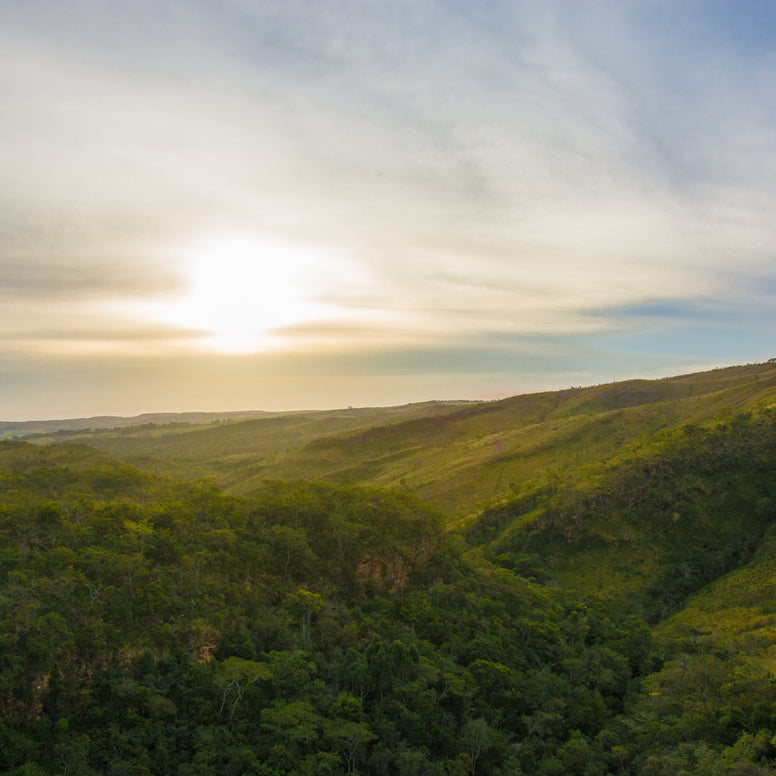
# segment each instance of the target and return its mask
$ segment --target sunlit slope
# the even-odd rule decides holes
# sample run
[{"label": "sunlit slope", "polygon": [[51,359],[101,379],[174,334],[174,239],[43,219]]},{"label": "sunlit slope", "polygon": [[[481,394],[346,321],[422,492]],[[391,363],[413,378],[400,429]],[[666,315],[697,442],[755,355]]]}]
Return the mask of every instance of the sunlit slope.
[{"label": "sunlit slope", "polygon": [[78,444],[63,444],[44,448],[23,442],[4,441],[0,446],[0,472],[6,471],[23,471],[36,468],[66,466],[73,468],[93,467],[103,465],[112,465],[116,462],[109,456],[91,446]]},{"label": "sunlit slope", "polygon": [[93,416],[85,418],[78,418],[15,422],[9,421],[0,421],[0,438],[34,434],[39,436],[62,434],[77,436],[79,431],[100,429],[111,430],[122,428],[137,430],[149,430],[148,426],[192,426],[205,425],[215,422],[246,420],[261,417],[270,417],[281,413],[258,411],[236,411],[232,412],[192,412],[170,413],[148,413],[131,417],[121,416]]},{"label": "sunlit slope", "polygon": [[[87,443],[112,454],[121,456],[142,467],[186,477],[201,477],[214,476],[222,482],[235,472],[273,465],[277,454],[290,449],[296,449],[319,437],[453,410],[470,402],[428,402],[381,408],[350,408],[338,410],[280,413],[267,417],[238,422],[209,424],[203,428],[130,428],[96,433],[87,431],[79,435],[69,435],[66,439]],[[60,441],[57,435],[33,440],[40,444]]]},{"label": "sunlit slope", "polygon": [[716,580],[688,599],[684,607],[655,628],[654,636],[670,659],[685,653],[715,653],[725,652],[737,655],[740,662],[754,658],[760,674],[765,677],[776,669],[776,526],[771,526],[750,562]]},{"label": "sunlit slope", "polygon": [[356,432],[323,436],[267,462],[256,461],[251,470],[236,470],[225,480],[228,487],[241,494],[249,491],[264,479],[327,478],[339,482],[368,483],[409,488],[454,516],[471,515],[488,503],[524,491],[535,480],[604,459],[635,440],[648,437],[661,430],[714,417],[720,414],[776,401],[776,369],[761,365],[735,368],[657,381],[637,380],[608,385],[518,396],[496,402],[471,406],[452,413],[364,429]]},{"label": "sunlit slope", "polygon": [[213,477],[233,494],[248,494],[268,479],[295,480],[325,479],[337,483],[378,485],[408,489],[444,510],[451,519],[471,517],[487,506],[532,489],[534,483],[610,457],[629,444],[689,422],[702,422],[718,415],[776,402],[776,367],[760,364],[656,380],[634,380],[611,384],[524,395],[487,403],[431,402],[400,407],[299,413],[192,429],[123,430],[86,435],[78,438],[150,470],[188,477]]},{"label": "sunlit slope", "polygon": [[747,561],[776,517],[776,408],[767,408],[697,424],[691,423],[634,443],[607,462],[582,468],[539,485],[532,491],[483,513],[468,529],[469,541],[487,548],[501,564],[521,574],[577,591],[580,595],[606,598],[656,622],[704,585]]},{"label": "sunlit slope", "polygon": [[[644,691],[628,711],[627,724],[631,741],[623,742],[634,762],[649,762],[654,773],[773,773],[771,766],[763,758],[772,748],[776,703],[776,685],[773,680],[776,663],[776,530],[772,525],[751,561],[711,583],[687,601],[680,610],[652,630],[661,668],[643,680]],[[735,761],[749,761],[735,769]],[[713,761],[720,757],[723,768]]]}]

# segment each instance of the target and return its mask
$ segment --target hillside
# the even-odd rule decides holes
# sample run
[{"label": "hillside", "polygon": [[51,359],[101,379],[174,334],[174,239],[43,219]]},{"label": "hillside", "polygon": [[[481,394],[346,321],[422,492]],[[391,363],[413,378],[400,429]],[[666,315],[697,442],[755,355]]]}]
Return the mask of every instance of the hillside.
[{"label": "hillside", "polygon": [[699,772],[772,773],[776,695],[774,668],[776,656],[776,612],[773,605],[776,594],[776,530],[772,525],[750,563],[720,578],[689,599],[686,606],[655,629],[656,651],[664,662],[660,670],[644,678],[644,692],[635,704],[631,716],[646,721],[649,726],[631,745],[633,758],[674,773],[689,767]]},{"label": "hillside", "polygon": [[[267,418],[197,430],[141,430],[123,439],[132,455],[158,453],[143,465],[213,473],[227,485],[160,476],[86,444],[0,444],[0,773],[39,776],[67,773],[96,774],[416,775],[523,774],[579,776],[772,773],[776,763],[776,622],[772,603],[776,548],[776,368],[757,365],[654,381],[637,381],[517,397],[487,404],[409,406],[363,427],[346,427],[377,416],[337,413]],[[482,492],[466,494],[481,483],[492,492],[480,510]]]},{"label": "hillside", "polygon": [[95,416],[87,418],[81,418],[23,421],[0,421],[0,438],[20,437],[36,434],[43,436],[59,432],[63,435],[75,434],[80,431],[108,430],[120,428],[131,428],[157,426],[164,426],[169,429],[182,426],[229,422],[278,414],[264,411],[245,411],[241,412],[194,412],[172,413],[148,413],[132,417],[112,416]]},{"label": "hillside", "polygon": [[213,476],[222,479],[234,471],[253,467],[257,461],[272,461],[279,453],[302,446],[309,441],[323,436],[451,411],[472,402],[425,402],[385,408],[350,408],[338,410],[273,413],[254,413],[262,417],[241,421],[227,413],[220,413],[203,426],[191,423],[184,429],[178,423],[125,425],[98,430],[83,428],[50,434],[39,433],[24,438],[45,445],[66,441],[87,443],[112,454],[122,456],[136,464],[155,471],[173,473],[191,478]]},{"label": "hillside", "polygon": [[565,472],[596,462],[662,430],[776,402],[776,365],[758,364],[657,380],[634,380],[599,386],[517,396],[488,403],[430,403],[397,408],[290,415],[206,428],[202,430],[83,435],[78,438],[148,469],[192,478],[212,477],[231,493],[244,496],[267,480],[322,479],[341,484],[369,484],[408,489],[443,510],[452,519],[470,518],[494,502],[507,499],[553,472]]},{"label": "hillside", "polygon": [[466,530],[470,543],[486,546],[501,564],[537,579],[577,590],[582,595],[616,600],[618,609],[628,608],[653,623],[661,619],[692,592],[747,560],[776,516],[776,406],[664,431],[646,440],[639,440],[608,460],[559,476],[504,504],[485,511]]},{"label": "hillside", "polygon": [[336,482],[365,483],[406,487],[456,517],[470,517],[495,500],[506,499],[532,481],[546,477],[548,472],[566,471],[603,459],[641,438],[647,438],[661,430],[776,401],[776,367],[757,365],[655,381],[637,380],[601,386],[521,396],[475,406],[444,415],[320,438],[269,463],[256,461],[256,473],[237,470],[224,480],[224,485],[235,492],[247,493],[265,478],[325,478]]},{"label": "hillside", "polygon": [[[577,640],[575,619],[538,585],[496,567],[442,534],[440,514],[411,495],[351,487],[275,484],[251,499],[235,499],[208,488],[156,477],[68,446],[50,449],[0,442],[0,564],[2,619],[0,626],[0,772],[13,774],[104,773],[188,774],[427,773],[520,773],[520,761],[539,766],[581,726],[592,737],[619,712],[645,648],[645,628],[630,630],[591,610],[598,634],[588,643]],[[617,679],[570,678],[570,661],[615,668]],[[610,639],[613,649],[604,654],[597,643]],[[519,759],[511,744],[524,741]]]}]

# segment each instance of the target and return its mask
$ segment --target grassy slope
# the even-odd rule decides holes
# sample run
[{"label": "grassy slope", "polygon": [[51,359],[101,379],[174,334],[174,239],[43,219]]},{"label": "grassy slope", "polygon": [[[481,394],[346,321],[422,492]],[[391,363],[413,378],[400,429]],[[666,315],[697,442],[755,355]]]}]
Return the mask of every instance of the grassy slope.
[{"label": "grassy slope", "polygon": [[486,546],[500,562],[521,573],[575,591],[580,595],[609,599],[654,621],[664,617],[690,594],[726,572],[747,561],[776,515],[776,412],[771,408],[750,413],[725,415],[703,424],[690,424],[637,441],[609,459],[543,483],[535,491],[484,512],[468,529],[469,541]]},{"label": "grassy slope", "polygon": [[692,772],[701,774],[742,773],[758,776],[774,772],[763,758],[774,755],[773,732],[776,722],[776,689],[774,682],[776,659],[776,527],[770,527],[751,562],[724,575],[690,597],[683,608],[653,629],[654,642],[662,656],[660,668],[643,680],[643,693],[635,700],[624,719],[626,746],[621,750],[634,758],[635,772],[643,772],[645,763],[652,773]]},{"label": "grassy slope", "polygon": [[265,478],[327,478],[341,482],[372,483],[388,486],[404,485],[446,511],[452,518],[472,516],[486,504],[523,490],[530,481],[544,478],[549,471],[566,471],[604,459],[637,439],[647,437],[663,429],[710,418],[724,412],[776,400],[776,368],[762,366],[740,367],[658,381],[637,380],[589,388],[526,395],[466,408],[453,413],[320,438],[278,457],[272,465],[259,467],[253,476],[226,483],[239,492],[247,492]]},{"label": "grassy slope", "polygon": [[25,471],[39,467],[47,467],[64,466],[76,469],[116,464],[112,457],[90,446],[78,444],[61,444],[47,448],[43,448],[24,442],[17,442],[3,439],[0,448],[0,473],[7,471]]},{"label": "grassy slope", "polygon": [[765,365],[751,365],[659,380],[634,380],[599,386],[516,396],[500,401],[472,404],[457,409],[455,404],[433,402],[394,408],[301,413],[193,430],[104,433],[81,437],[85,441],[146,468],[188,477],[213,477],[234,494],[248,494],[267,479],[328,479],[332,481],[408,488],[445,511],[453,521],[472,517],[489,504],[512,497],[553,472],[566,472],[605,459],[628,445],[665,429],[776,400],[776,368]]},{"label": "grassy slope", "polygon": [[753,661],[759,675],[765,677],[776,671],[776,526],[768,532],[753,558],[748,564],[721,577],[690,598],[682,609],[655,628],[655,639],[675,658],[680,655],[714,652],[737,656],[737,662]]},{"label": "grassy slope", "polygon": [[118,416],[94,416],[86,418],[77,418],[36,421],[0,421],[0,439],[29,435],[33,434],[43,436],[55,434],[59,431],[77,435],[78,431],[101,429],[134,428],[151,424],[160,425],[188,425],[199,426],[217,422],[244,420],[281,414],[262,411],[232,411],[225,412],[148,413],[132,417]]},{"label": "grassy slope", "polygon": [[[271,466],[279,453],[302,446],[310,440],[322,436],[425,415],[431,413],[448,412],[466,402],[427,402],[386,408],[351,408],[340,410],[281,413],[258,419],[199,427],[175,428],[126,428],[96,433],[87,430],[78,435],[68,435],[67,440],[86,443],[117,456],[121,456],[140,467],[184,477],[215,477],[222,482],[229,482],[231,474],[238,472],[238,479],[255,468]],[[31,439],[38,444],[49,444],[61,441],[60,437],[53,435]]]}]

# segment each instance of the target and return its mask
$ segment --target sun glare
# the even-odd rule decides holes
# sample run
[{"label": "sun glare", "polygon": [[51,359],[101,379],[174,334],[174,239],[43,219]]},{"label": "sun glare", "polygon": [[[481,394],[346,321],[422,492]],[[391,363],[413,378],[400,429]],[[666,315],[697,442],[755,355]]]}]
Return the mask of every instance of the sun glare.
[{"label": "sun glare", "polygon": [[167,318],[171,322],[204,332],[209,345],[218,350],[232,352],[244,352],[271,345],[274,339],[273,330],[314,319],[322,312],[321,306],[312,299],[320,257],[286,245],[256,240],[232,239],[213,241],[195,252],[189,272],[189,289],[187,295],[169,308]]}]

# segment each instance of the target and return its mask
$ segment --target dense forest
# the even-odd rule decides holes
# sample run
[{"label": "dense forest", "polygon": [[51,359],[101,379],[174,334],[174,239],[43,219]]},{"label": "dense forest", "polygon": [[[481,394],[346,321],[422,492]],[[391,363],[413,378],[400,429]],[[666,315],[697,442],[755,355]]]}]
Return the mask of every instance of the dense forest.
[{"label": "dense forest", "polygon": [[[640,381],[637,393],[605,386],[478,406],[424,409],[380,426],[331,428],[332,421],[295,416],[292,427],[272,419],[290,441],[287,452],[257,440],[252,461],[245,454],[246,435],[268,434],[265,420],[236,422],[225,428],[184,431],[200,458],[188,479],[182,463],[99,450],[92,444],[0,442],[0,773],[31,776],[62,774],[386,775],[613,774],[769,774],[776,762],[776,393],[764,366],[674,382]],[[431,476],[435,456],[454,493],[488,479],[499,486],[453,510],[440,478]],[[214,446],[212,470],[205,467],[207,441],[195,442],[241,438],[240,447]],[[219,480],[231,459],[244,475]],[[267,477],[269,465],[294,472],[296,477]],[[390,469],[403,457],[415,467],[412,473]],[[486,422],[501,423],[496,446]],[[177,446],[172,428],[158,443]],[[147,457],[155,436],[141,439]],[[302,432],[318,423],[315,439]]]}]

